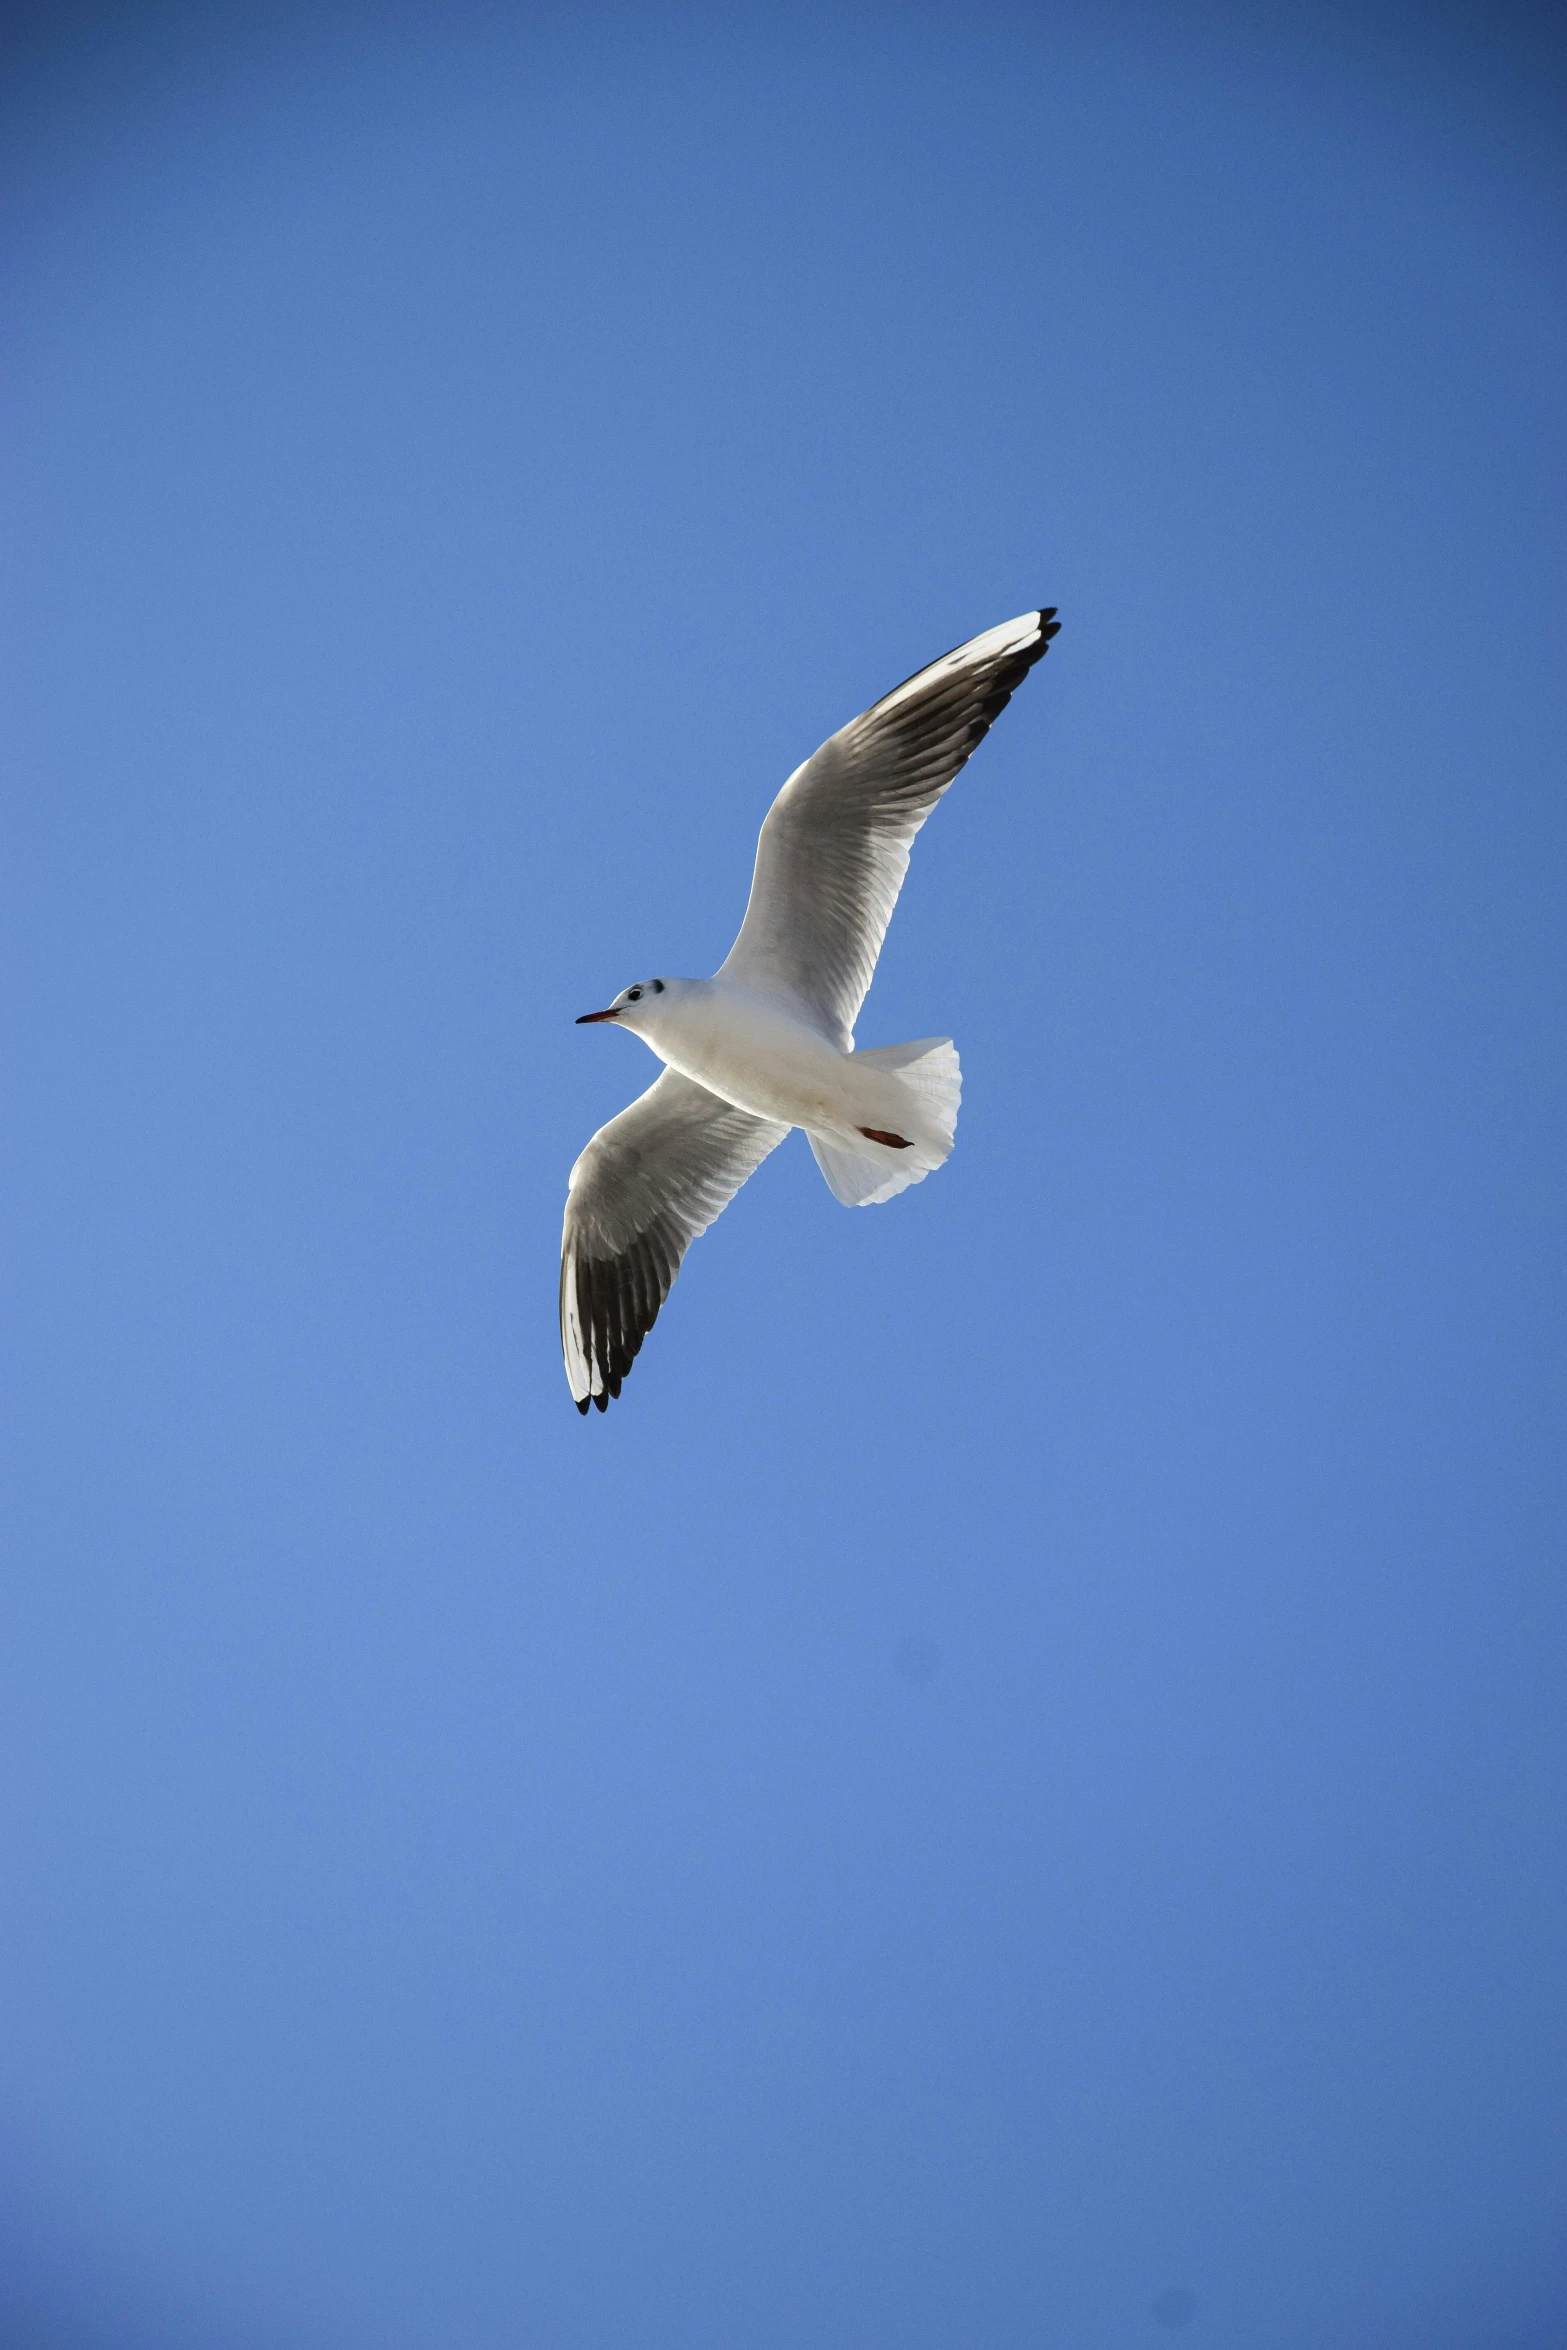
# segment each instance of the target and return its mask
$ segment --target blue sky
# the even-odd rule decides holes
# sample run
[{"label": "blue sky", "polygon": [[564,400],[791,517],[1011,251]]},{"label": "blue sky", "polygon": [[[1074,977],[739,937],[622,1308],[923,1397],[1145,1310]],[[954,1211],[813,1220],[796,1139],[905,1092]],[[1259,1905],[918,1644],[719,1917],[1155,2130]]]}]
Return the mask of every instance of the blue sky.
[{"label": "blue sky", "polygon": [[[0,2313],[18,2344],[394,2350],[1130,2350],[1175,2336],[1219,2350],[1547,2350],[1566,2324],[1562,1319],[1562,46],[1546,14],[1418,9],[643,11],[18,13],[5,133],[8,1198],[5,2055]],[[1064,630],[921,838],[859,1038],[956,1037],[966,1098],[950,1165],[885,1210],[842,1211],[793,1137],[695,1250],[618,1407],[578,1419],[553,1332],[560,1209],[573,1156],[652,1073],[638,1044],[571,1020],[648,971],[706,972],[729,947],[768,800],[822,736],[946,646],[1044,599]]]}]

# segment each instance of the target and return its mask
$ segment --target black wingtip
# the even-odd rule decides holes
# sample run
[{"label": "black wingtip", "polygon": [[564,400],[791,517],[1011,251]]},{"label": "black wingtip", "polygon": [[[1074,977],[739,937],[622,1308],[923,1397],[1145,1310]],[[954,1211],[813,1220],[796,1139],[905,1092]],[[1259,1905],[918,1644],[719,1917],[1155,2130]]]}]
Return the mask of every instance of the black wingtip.
[{"label": "black wingtip", "polygon": [[1037,615],[1040,626],[1041,652],[1060,631],[1060,623],[1057,617],[1057,607],[1052,606],[1040,608]]},{"label": "black wingtip", "polygon": [[576,1407],[581,1415],[586,1416],[589,1410],[591,1398],[584,1397],[576,1400]]},{"label": "black wingtip", "polygon": [[600,1389],[591,1399],[597,1406],[598,1410],[602,1413],[607,1411],[609,1396],[606,1390]]}]

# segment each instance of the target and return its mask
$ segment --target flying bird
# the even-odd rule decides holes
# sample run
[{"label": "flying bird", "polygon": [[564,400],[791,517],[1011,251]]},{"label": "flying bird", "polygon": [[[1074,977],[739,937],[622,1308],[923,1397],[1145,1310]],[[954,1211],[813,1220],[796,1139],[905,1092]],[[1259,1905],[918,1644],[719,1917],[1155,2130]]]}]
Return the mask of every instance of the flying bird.
[{"label": "flying bird", "polygon": [[747,912],[729,957],[712,977],[640,980],[578,1024],[611,1023],[636,1033],[666,1066],[652,1087],[594,1135],[570,1172],[563,1236],[559,1316],[567,1379],[580,1413],[608,1409],[668,1294],[686,1251],[793,1126],[802,1126],[832,1194],[846,1206],[884,1203],[940,1166],[952,1150],[961,1089],[959,1058],[949,1038],[855,1051],[853,1032],[906,871],[913,837],[1059,628],[1052,606],[997,626],[925,667],[831,737],[784,784],[762,825]]}]

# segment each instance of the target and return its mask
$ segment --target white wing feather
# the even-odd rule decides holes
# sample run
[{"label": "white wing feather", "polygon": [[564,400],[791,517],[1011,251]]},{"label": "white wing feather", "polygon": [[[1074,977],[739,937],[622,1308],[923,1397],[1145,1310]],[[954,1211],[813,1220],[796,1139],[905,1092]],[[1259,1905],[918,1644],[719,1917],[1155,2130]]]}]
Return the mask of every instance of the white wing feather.
[{"label": "white wing feather", "polygon": [[642,1096],[594,1135],[571,1171],[563,1233],[560,1302],[561,1337],[568,1382],[581,1412],[619,1395],[621,1383],[668,1294],[689,1243],[705,1231],[789,1128],[738,1109],[675,1070],[666,1070]]},{"label": "white wing feather", "polygon": [[762,825],[750,898],[740,933],[718,976],[762,993],[783,997],[839,1048],[847,1052],[905,874],[913,838],[1030,667],[1042,656],[1057,630],[1053,606],[994,628],[926,667],[834,735],[787,780]]}]

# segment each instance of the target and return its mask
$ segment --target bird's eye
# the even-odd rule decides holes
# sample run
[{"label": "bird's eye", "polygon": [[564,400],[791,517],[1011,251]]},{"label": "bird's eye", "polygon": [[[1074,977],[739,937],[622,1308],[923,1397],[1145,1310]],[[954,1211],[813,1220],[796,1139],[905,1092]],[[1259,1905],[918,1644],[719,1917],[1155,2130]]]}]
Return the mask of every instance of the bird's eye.
[{"label": "bird's eye", "polygon": [[643,992],[642,987],[638,986],[628,990],[628,1001],[635,1002],[639,1000]]}]

